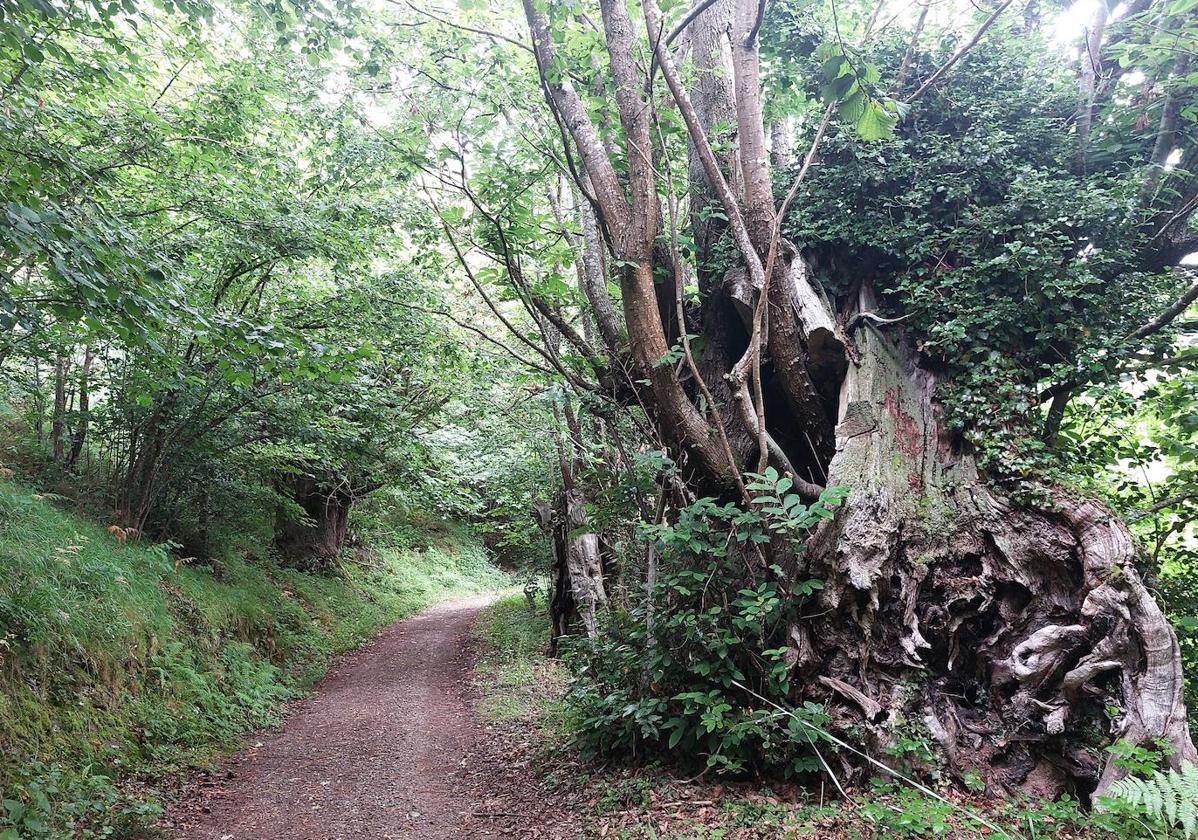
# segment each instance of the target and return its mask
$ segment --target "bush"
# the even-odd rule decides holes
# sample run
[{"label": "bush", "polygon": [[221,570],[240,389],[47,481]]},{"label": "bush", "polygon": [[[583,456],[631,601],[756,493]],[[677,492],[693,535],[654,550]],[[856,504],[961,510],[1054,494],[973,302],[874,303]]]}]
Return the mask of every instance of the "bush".
[{"label": "bush", "polygon": [[646,604],[627,611],[611,610],[595,639],[570,639],[562,648],[574,675],[569,692],[576,742],[588,752],[643,757],[678,750],[680,755],[703,758],[707,766],[731,772],[766,769],[787,776],[822,768],[815,744],[827,719],[820,705],[805,702],[788,713],[755,698],[749,691],[788,707],[791,693],[785,636],[789,625],[797,621],[805,600],[823,586],[819,580],[792,580],[776,565],[753,575],[744,557],[755,543],[782,538],[797,544],[796,535],[812,527],[844,495],[834,489],[809,509],[788,493],[789,481],[769,472],[751,484],[760,507],[749,512],[703,498],[681,512],[676,524],[647,529],[647,535],[658,543],[664,569],[652,594],[652,622]]}]

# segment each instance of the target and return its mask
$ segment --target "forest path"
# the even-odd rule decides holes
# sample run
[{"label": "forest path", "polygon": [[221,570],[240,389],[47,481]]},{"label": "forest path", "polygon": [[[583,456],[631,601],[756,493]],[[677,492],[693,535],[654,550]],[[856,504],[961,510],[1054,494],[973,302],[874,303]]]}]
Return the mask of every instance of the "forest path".
[{"label": "forest path", "polygon": [[261,735],[253,748],[231,760],[222,771],[188,792],[169,810],[164,824],[175,837],[203,840],[432,840],[496,837],[572,838],[574,832],[551,813],[531,771],[505,751],[502,742],[476,716],[469,694],[473,671],[469,628],[490,599],[485,596],[448,602],[391,626],[375,641],[339,659],[311,696],[293,706],[281,731]]}]

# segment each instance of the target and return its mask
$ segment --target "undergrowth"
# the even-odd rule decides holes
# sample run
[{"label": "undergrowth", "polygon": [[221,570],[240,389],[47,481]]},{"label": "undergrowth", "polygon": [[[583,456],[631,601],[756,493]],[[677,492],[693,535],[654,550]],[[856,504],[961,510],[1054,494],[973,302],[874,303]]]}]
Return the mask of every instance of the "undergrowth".
[{"label": "undergrowth", "polygon": [[516,722],[534,725],[540,732],[543,747],[558,744],[563,738],[564,706],[562,698],[564,678],[559,662],[545,658],[551,625],[541,603],[531,606],[524,595],[513,595],[499,600],[486,611],[476,626],[474,633],[481,649],[478,667],[485,689],[480,704],[481,710],[486,717],[497,722]]},{"label": "undergrowth", "polygon": [[[821,840],[878,840],[894,838],[938,838],[968,840],[984,837],[1018,840],[1178,840],[1186,836],[1184,826],[1171,826],[1130,802],[1108,800],[1096,811],[1067,795],[1058,800],[1026,798],[1001,801],[945,786],[934,796],[908,786],[878,779],[835,800],[834,786],[825,779],[800,783],[779,778],[729,778],[710,773],[678,775],[679,766],[693,766],[695,746],[677,742],[654,754],[671,762],[615,763],[586,761],[596,753],[578,733],[588,731],[593,702],[578,698],[579,687],[593,687],[593,674],[574,675],[572,685],[561,662],[544,659],[550,623],[540,610],[531,612],[523,596],[510,596],[489,608],[475,631],[482,648],[478,673],[484,689],[480,707],[494,720],[518,722],[522,729],[541,729],[542,751],[553,756],[539,768],[579,810],[575,817],[584,838],[616,840],[780,840],[784,838],[817,838]],[[836,746],[824,743],[821,748],[830,757]]]},{"label": "undergrowth", "polygon": [[331,657],[371,639],[383,626],[448,595],[493,589],[504,581],[470,531],[453,527],[390,536],[376,522],[372,549],[319,574],[286,568],[264,557],[250,562],[231,555],[202,563],[176,561],[165,546],[118,542],[98,525],[58,509],[53,500],[8,482],[0,482],[0,787],[0,839],[64,837],[135,837],[156,817],[157,808],[144,783],[186,765],[202,763],[233,745],[243,731],[278,723],[281,701],[297,696],[323,674]]}]

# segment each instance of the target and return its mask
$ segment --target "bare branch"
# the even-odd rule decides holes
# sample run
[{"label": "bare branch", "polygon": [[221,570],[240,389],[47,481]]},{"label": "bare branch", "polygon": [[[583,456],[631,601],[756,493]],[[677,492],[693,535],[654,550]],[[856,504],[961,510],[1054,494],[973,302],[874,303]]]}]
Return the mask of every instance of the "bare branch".
[{"label": "bare branch", "polygon": [[400,6],[405,6],[417,13],[443,25],[463,31],[484,36],[494,40],[502,41],[530,53],[534,52],[530,46],[515,39],[493,31],[469,26],[440,17],[406,0],[385,0],[393,5]]},{"label": "bare branch", "polygon": [[930,9],[930,4],[924,4],[922,8],[914,29],[911,40],[900,65],[894,84],[894,90],[897,94],[905,82]]},{"label": "bare branch", "polygon": [[691,23],[719,0],[701,0],[703,1],[695,5],[691,10],[668,34],[665,39],[665,43],[667,46],[672,44]]},{"label": "bare branch", "polygon": [[1179,298],[1158,316],[1123,338],[1125,343],[1145,338],[1157,332],[1167,326],[1187,309],[1198,297],[1198,281],[1195,281]]},{"label": "bare branch", "polygon": [[906,103],[912,103],[919,99],[946,73],[977,44],[985,33],[1015,0],[1005,0],[978,29],[970,40],[957,51],[923,83],[917,91],[907,98]]}]

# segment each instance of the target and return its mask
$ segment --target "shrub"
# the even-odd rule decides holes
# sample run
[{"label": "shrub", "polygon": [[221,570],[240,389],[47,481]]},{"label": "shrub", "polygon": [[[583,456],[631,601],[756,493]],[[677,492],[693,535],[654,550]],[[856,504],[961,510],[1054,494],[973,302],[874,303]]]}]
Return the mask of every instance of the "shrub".
[{"label": "shrub", "polygon": [[745,688],[787,706],[791,692],[785,635],[790,624],[798,621],[805,600],[823,586],[819,580],[792,579],[777,565],[754,572],[752,562],[745,559],[759,542],[782,539],[798,545],[798,535],[826,516],[844,494],[839,490],[828,491],[820,502],[806,508],[789,489],[790,482],[771,471],[756,477],[750,488],[759,493],[752,511],[702,498],[681,512],[675,524],[645,529],[662,553],[663,570],[647,604],[609,612],[596,639],[569,639],[562,649],[573,674],[569,694],[576,742],[588,752],[630,756],[663,755],[671,751],[731,773],[763,768],[786,775],[821,769],[816,742],[827,719],[820,705],[805,702],[788,714],[753,697]]}]

